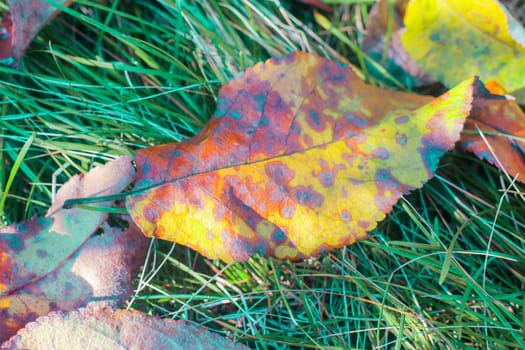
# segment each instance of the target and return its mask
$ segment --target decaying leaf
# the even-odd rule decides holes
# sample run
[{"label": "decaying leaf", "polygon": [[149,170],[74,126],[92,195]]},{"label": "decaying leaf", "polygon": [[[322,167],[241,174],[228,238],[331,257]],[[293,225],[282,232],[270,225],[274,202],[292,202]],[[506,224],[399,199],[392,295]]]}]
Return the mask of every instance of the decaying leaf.
[{"label": "decaying leaf", "polygon": [[[436,77],[449,84],[454,84],[464,75],[488,73],[484,76],[492,76],[511,72],[513,68],[503,70],[509,61],[496,62],[500,59],[507,59],[499,54],[493,55],[490,50],[496,49],[491,46],[494,41],[509,47],[517,46],[515,53],[522,60],[511,64],[523,64],[522,50],[525,37],[523,27],[508,14],[504,7],[495,1],[472,4],[468,2],[450,1],[427,1],[414,0],[409,3],[416,9],[413,16],[405,19],[411,26],[401,43],[400,36],[405,30],[402,20],[405,16],[406,6],[409,0],[398,0],[393,3],[385,0],[379,0],[374,6],[370,13],[366,32],[361,43],[364,50],[377,59],[385,59],[382,63],[389,72],[405,83],[415,85],[423,85],[433,81],[429,76],[422,73],[419,67],[406,50],[403,43],[415,51],[428,50],[421,58],[425,68],[431,73],[439,71]],[[488,161],[513,176],[524,173],[525,167],[523,135],[525,134],[523,113],[516,102],[499,95],[506,95],[500,86],[490,96],[486,94],[475,100],[472,112],[466,122],[460,145],[462,149],[472,151],[480,158]],[[523,68],[507,77],[518,81],[523,81]],[[462,49],[465,39],[481,51],[477,52]],[[524,88],[513,91],[518,101],[525,101]],[[500,68],[489,70],[487,62]],[[414,41],[414,37],[418,40],[426,41],[424,45]],[[461,31],[454,29],[457,25],[462,26]],[[480,131],[484,133],[485,140],[480,135]],[[447,31],[455,32],[451,37]],[[523,181],[523,176],[519,176],[518,180]],[[456,41],[456,35],[462,39]],[[465,34],[474,32],[476,35]],[[465,65],[470,67],[465,71]]]},{"label": "decaying leaf", "polygon": [[460,81],[473,75],[479,75],[482,80],[494,80],[501,84],[505,90],[512,94],[516,93],[519,102],[524,103],[525,92],[525,30],[497,0],[476,1],[454,0],[409,0],[404,19],[406,29],[401,38],[403,45],[411,57],[416,61],[420,68],[437,80],[448,86],[452,86]]},{"label": "decaying leaf", "polygon": [[422,86],[431,84],[436,81],[420,69],[418,65],[408,54],[401,42],[401,34],[404,30],[403,19],[408,0],[399,0],[394,2],[386,0],[379,0],[372,8],[368,16],[366,31],[360,41],[361,47],[370,57],[376,61],[390,73],[400,81],[409,86]]},{"label": "decaying leaf", "polygon": [[94,308],[90,307],[67,313],[55,312],[39,318],[34,322],[29,324],[10,340],[1,345],[1,349],[108,349],[162,349],[243,350],[249,348],[212,333],[187,321],[177,321],[170,319],[162,319],[129,310],[113,310],[109,308]]},{"label": "decaying leaf", "polygon": [[[132,272],[143,262],[148,240],[140,234],[135,225],[124,218],[122,225],[129,225],[124,231],[104,224],[103,228],[104,235],[91,236],[108,216],[105,212],[77,208],[69,209],[58,209],[62,201],[71,196],[86,197],[119,193],[133,181],[135,174],[129,157],[122,157],[102,167],[96,168],[82,176],[76,176],[63,186],[56,196],[58,200],[45,218],[33,219],[27,222],[2,228],[0,236],[0,342],[5,340],[28,322],[53,310],[69,311],[92,302],[116,306],[130,295]],[[111,200],[97,204],[102,207],[111,207]]]},{"label": "decaying leaf", "polygon": [[221,89],[216,112],[207,126],[199,135],[187,141],[140,150],[136,155],[138,174],[135,190],[144,192],[127,197],[127,205],[133,219],[146,235],[174,241],[190,246],[209,258],[219,258],[225,261],[244,261],[255,253],[291,259],[314,255],[324,250],[349,244],[361,239],[383,219],[403,193],[420,186],[432,176],[441,155],[455,145],[470,109],[473,94],[480,82],[469,80],[417,110],[395,109],[395,104],[404,105],[405,101],[395,101],[403,94],[365,85],[347,66],[313,55],[297,52],[281,59],[272,59],[248,69],[240,79],[235,79]]},{"label": "decaying leaf", "polygon": [[1,23],[0,36],[0,61],[10,64],[13,62],[12,56],[13,52],[13,47],[12,49],[13,41],[13,22],[11,14],[8,12],[6,12],[3,18]]},{"label": "decaying leaf", "polygon": [[[481,96],[474,101],[471,114],[466,123],[464,132],[461,139],[460,146],[501,169],[509,173],[512,177],[518,176],[518,181],[525,182],[525,115],[515,100],[505,98],[503,88],[491,84],[492,91],[500,95],[491,95]],[[480,132],[485,135],[480,137]]]},{"label": "decaying leaf", "polygon": [[[7,2],[9,9],[4,16],[2,23],[2,31],[0,37],[0,59],[4,60],[8,60],[13,64],[17,66],[26,49],[35,36],[45,24],[61,11],[46,0],[8,0]],[[65,6],[69,6],[73,0],[57,0],[56,3]]]}]

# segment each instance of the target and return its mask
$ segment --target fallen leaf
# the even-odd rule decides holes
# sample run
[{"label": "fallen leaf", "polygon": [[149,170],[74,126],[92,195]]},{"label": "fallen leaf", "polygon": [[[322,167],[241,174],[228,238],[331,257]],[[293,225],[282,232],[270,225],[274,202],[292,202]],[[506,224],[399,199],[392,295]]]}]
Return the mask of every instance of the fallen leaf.
[{"label": "fallen leaf", "polygon": [[483,81],[495,80],[512,94],[516,91],[521,103],[525,102],[523,92],[525,88],[525,30],[497,0],[478,1],[452,0],[411,0],[407,6],[404,22],[406,29],[401,38],[402,44],[421,69],[449,87],[472,75],[479,75]]},{"label": "fallen leaf", "polygon": [[281,259],[306,257],[360,240],[382,220],[402,194],[419,187],[432,176],[441,155],[455,145],[469,111],[473,93],[480,83],[471,79],[417,110],[395,109],[396,105],[405,105],[397,98],[408,95],[366,85],[346,66],[314,55],[297,52],[281,59],[275,58],[248,69],[240,79],[233,80],[221,89],[215,114],[201,133],[188,141],[138,150],[136,156],[138,173],[134,191],[143,191],[127,197],[127,207],[133,219],[146,235],[173,241],[192,247],[210,258],[219,258],[227,262],[247,260],[252,254],[271,255]]},{"label": "fallen leaf", "polygon": [[4,14],[1,25],[0,34],[0,59],[3,63],[8,64],[13,64],[12,54],[13,56],[13,51],[12,47],[13,43],[13,22],[11,14],[10,15],[9,11]]},{"label": "fallen leaf", "polygon": [[233,342],[216,334],[210,332],[187,321],[177,321],[170,319],[161,319],[134,311],[124,310],[113,310],[109,308],[95,308],[89,307],[67,313],[54,312],[46,316],[41,317],[29,324],[10,340],[1,345],[1,349],[120,349],[166,349],[241,350],[249,348],[241,344]]},{"label": "fallen leaf", "polygon": [[[360,39],[360,43],[362,50],[383,67],[398,80],[408,86],[416,87],[420,86],[429,85],[435,82],[433,78],[421,70],[415,60],[410,57],[401,42],[401,34],[404,30],[403,19],[408,0],[399,0],[394,2],[386,0],[378,0],[369,12],[365,34]],[[370,64],[369,69],[374,73],[374,69]]]},{"label": "fallen leaf", "polygon": [[[518,176],[518,180],[525,183],[525,115],[516,101],[505,97],[503,88],[491,84],[491,91],[501,95],[487,95],[478,97],[474,100],[471,115],[467,120],[461,140],[460,147],[475,154],[481,159],[485,160],[514,177]],[[479,133],[483,133],[483,138]]]},{"label": "fallen leaf", "polygon": [[[70,196],[86,197],[119,193],[133,181],[135,176],[130,157],[126,156],[94,169],[86,174],[73,177],[57,194],[58,200],[45,218],[34,219],[0,229],[0,342],[5,340],[28,322],[53,310],[72,310],[91,302],[98,302],[105,305],[118,305],[131,294],[132,271],[143,262],[148,242],[139,232],[134,224],[125,218],[122,224],[130,227],[125,230],[110,227],[106,224],[102,226],[104,234],[92,236],[100,225],[108,217],[106,212],[76,208],[68,209],[59,209],[60,203]],[[107,201],[97,204],[102,207],[110,207],[113,201]]]},{"label": "fallen leaf", "polygon": [[[35,36],[41,29],[41,28],[61,11],[45,0],[8,0],[7,3],[9,10],[5,14],[2,23],[2,34],[0,37],[0,59],[17,66],[19,63],[26,49]],[[65,6],[69,6],[73,0],[57,0],[56,3]]]},{"label": "fallen leaf", "polygon": [[[515,101],[498,95],[505,95],[505,90],[491,80],[491,85],[495,89],[490,96],[486,94],[475,99],[472,112],[466,122],[460,145],[461,149],[470,151],[513,176],[525,174],[524,145],[524,123],[523,112]],[[405,30],[402,20],[405,16],[407,0],[397,0],[392,3],[385,0],[379,0],[374,6],[369,14],[366,32],[361,41],[362,49],[378,60],[389,72],[408,85],[417,86],[431,83],[433,79],[421,72],[417,64],[407,52],[401,41],[400,36]],[[436,49],[434,46],[445,45],[442,41],[428,40],[431,35],[424,31],[430,30],[425,21],[423,34],[418,34],[416,28],[412,28],[412,35],[428,35],[422,40],[427,40],[426,48],[434,44],[432,55],[428,54],[424,61],[435,68],[456,77],[448,82],[452,84],[460,78],[455,60],[463,61],[465,52],[458,47],[463,44],[443,46]],[[504,43],[524,45],[525,32],[519,23],[512,19],[503,6],[492,1],[473,6],[464,20],[473,22],[477,19],[469,13],[480,11],[485,15],[494,9],[508,26]],[[489,26],[476,29],[495,40],[499,35],[504,36],[496,28]],[[407,19],[412,21],[425,20],[420,17],[431,16],[426,8],[423,12],[414,12],[417,18]],[[519,101],[525,101],[524,88],[512,92]],[[442,6],[456,6],[460,2],[445,1],[431,4]],[[444,22],[452,20],[439,12],[434,20]],[[479,75],[478,69],[484,69],[481,61],[474,70],[466,71],[466,77],[474,72]],[[440,56],[442,51],[456,53],[454,58]],[[493,56],[485,57],[473,57],[479,59],[493,60]],[[411,42],[407,42],[407,46],[417,46]],[[491,18],[488,23],[492,25],[495,19]],[[422,7],[422,2],[412,1]],[[409,41],[410,32],[404,40]],[[386,33],[391,32],[390,40]],[[454,64],[445,64],[441,62],[451,62]],[[488,42],[482,37],[477,39]],[[469,41],[477,37],[468,37]],[[478,22],[485,22],[485,17]],[[522,175],[518,180],[523,181]],[[480,133],[484,133],[484,140]]]}]

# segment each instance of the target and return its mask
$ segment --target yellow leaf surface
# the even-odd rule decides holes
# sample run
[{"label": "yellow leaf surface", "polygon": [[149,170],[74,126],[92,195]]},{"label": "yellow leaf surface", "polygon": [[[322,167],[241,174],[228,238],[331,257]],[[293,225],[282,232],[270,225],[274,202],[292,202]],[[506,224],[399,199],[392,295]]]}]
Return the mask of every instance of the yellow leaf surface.
[{"label": "yellow leaf surface", "polygon": [[473,75],[479,75],[482,80],[496,80],[510,93],[525,88],[525,49],[524,44],[525,31],[509,14],[497,0],[476,1],[472,0],[411,0],[407,6],[404,22],[406,30],[402,35],[402,43],[409,54],[418,64],[421,69],[446,85],[451,86]]}]

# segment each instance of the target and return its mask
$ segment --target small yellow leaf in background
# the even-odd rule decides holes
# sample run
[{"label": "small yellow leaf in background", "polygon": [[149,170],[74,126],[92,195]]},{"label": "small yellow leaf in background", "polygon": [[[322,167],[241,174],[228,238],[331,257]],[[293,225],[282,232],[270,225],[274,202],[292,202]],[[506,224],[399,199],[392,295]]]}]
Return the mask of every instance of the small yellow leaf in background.
[{"label": "small yellow leaf in background", "polygon": [[473,75],[479,75],[482,80],[494,80],[501,84],[505,90],[516,96],[519,102],[525,103],[525,31],[498,1],[492,0],[478,1],[466,0],[411,0],[407,6],[404,22],[406,29],[401,38],[403,45],[409,54],[417,63],[421,69],[449,87]]}]

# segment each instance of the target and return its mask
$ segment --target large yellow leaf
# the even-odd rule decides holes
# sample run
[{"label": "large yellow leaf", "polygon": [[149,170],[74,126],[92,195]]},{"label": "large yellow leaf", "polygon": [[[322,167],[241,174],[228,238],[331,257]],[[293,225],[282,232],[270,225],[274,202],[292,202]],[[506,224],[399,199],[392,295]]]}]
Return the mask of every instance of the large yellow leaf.
[{"label": "large yellow leaf", "polygon": [[134,220],[146,234],[190,246],[211,258],[219,258],[228,262],[247,260],[252,254],[271,255],[281,258],[301,258],[363,239],[391,209],[402,194],[419,187],[432,176],[440,156],[454,146],[470,110],[473,92],[479,83],[469,79],[427,105],[413,111],[395,106],[420,105],[422,98],[365,85],[349,68],[314,55],[295,53],[281,59],[273,59],[248,69],[240,79],[235,79],[221,89],[217,110],[206,128],[194,138],[184,142],[154,147],[138,151],[136,157],[138,174],[134,195],[127,197],[127,206]]},{"label": "large yellow leaf", "polygon": [[402,37],[402,43],[412,58],[416,60],[420,68],[448,86],[452,86],[473,75],[479,75],[482,80],[497,80],[510,94],[515,93],[522,103],[522,91],[525,87],[525,30],[509,14],[497,0],[476,1],[472,0],[411,0],[408,5],[404,19],[406,30]]}]

